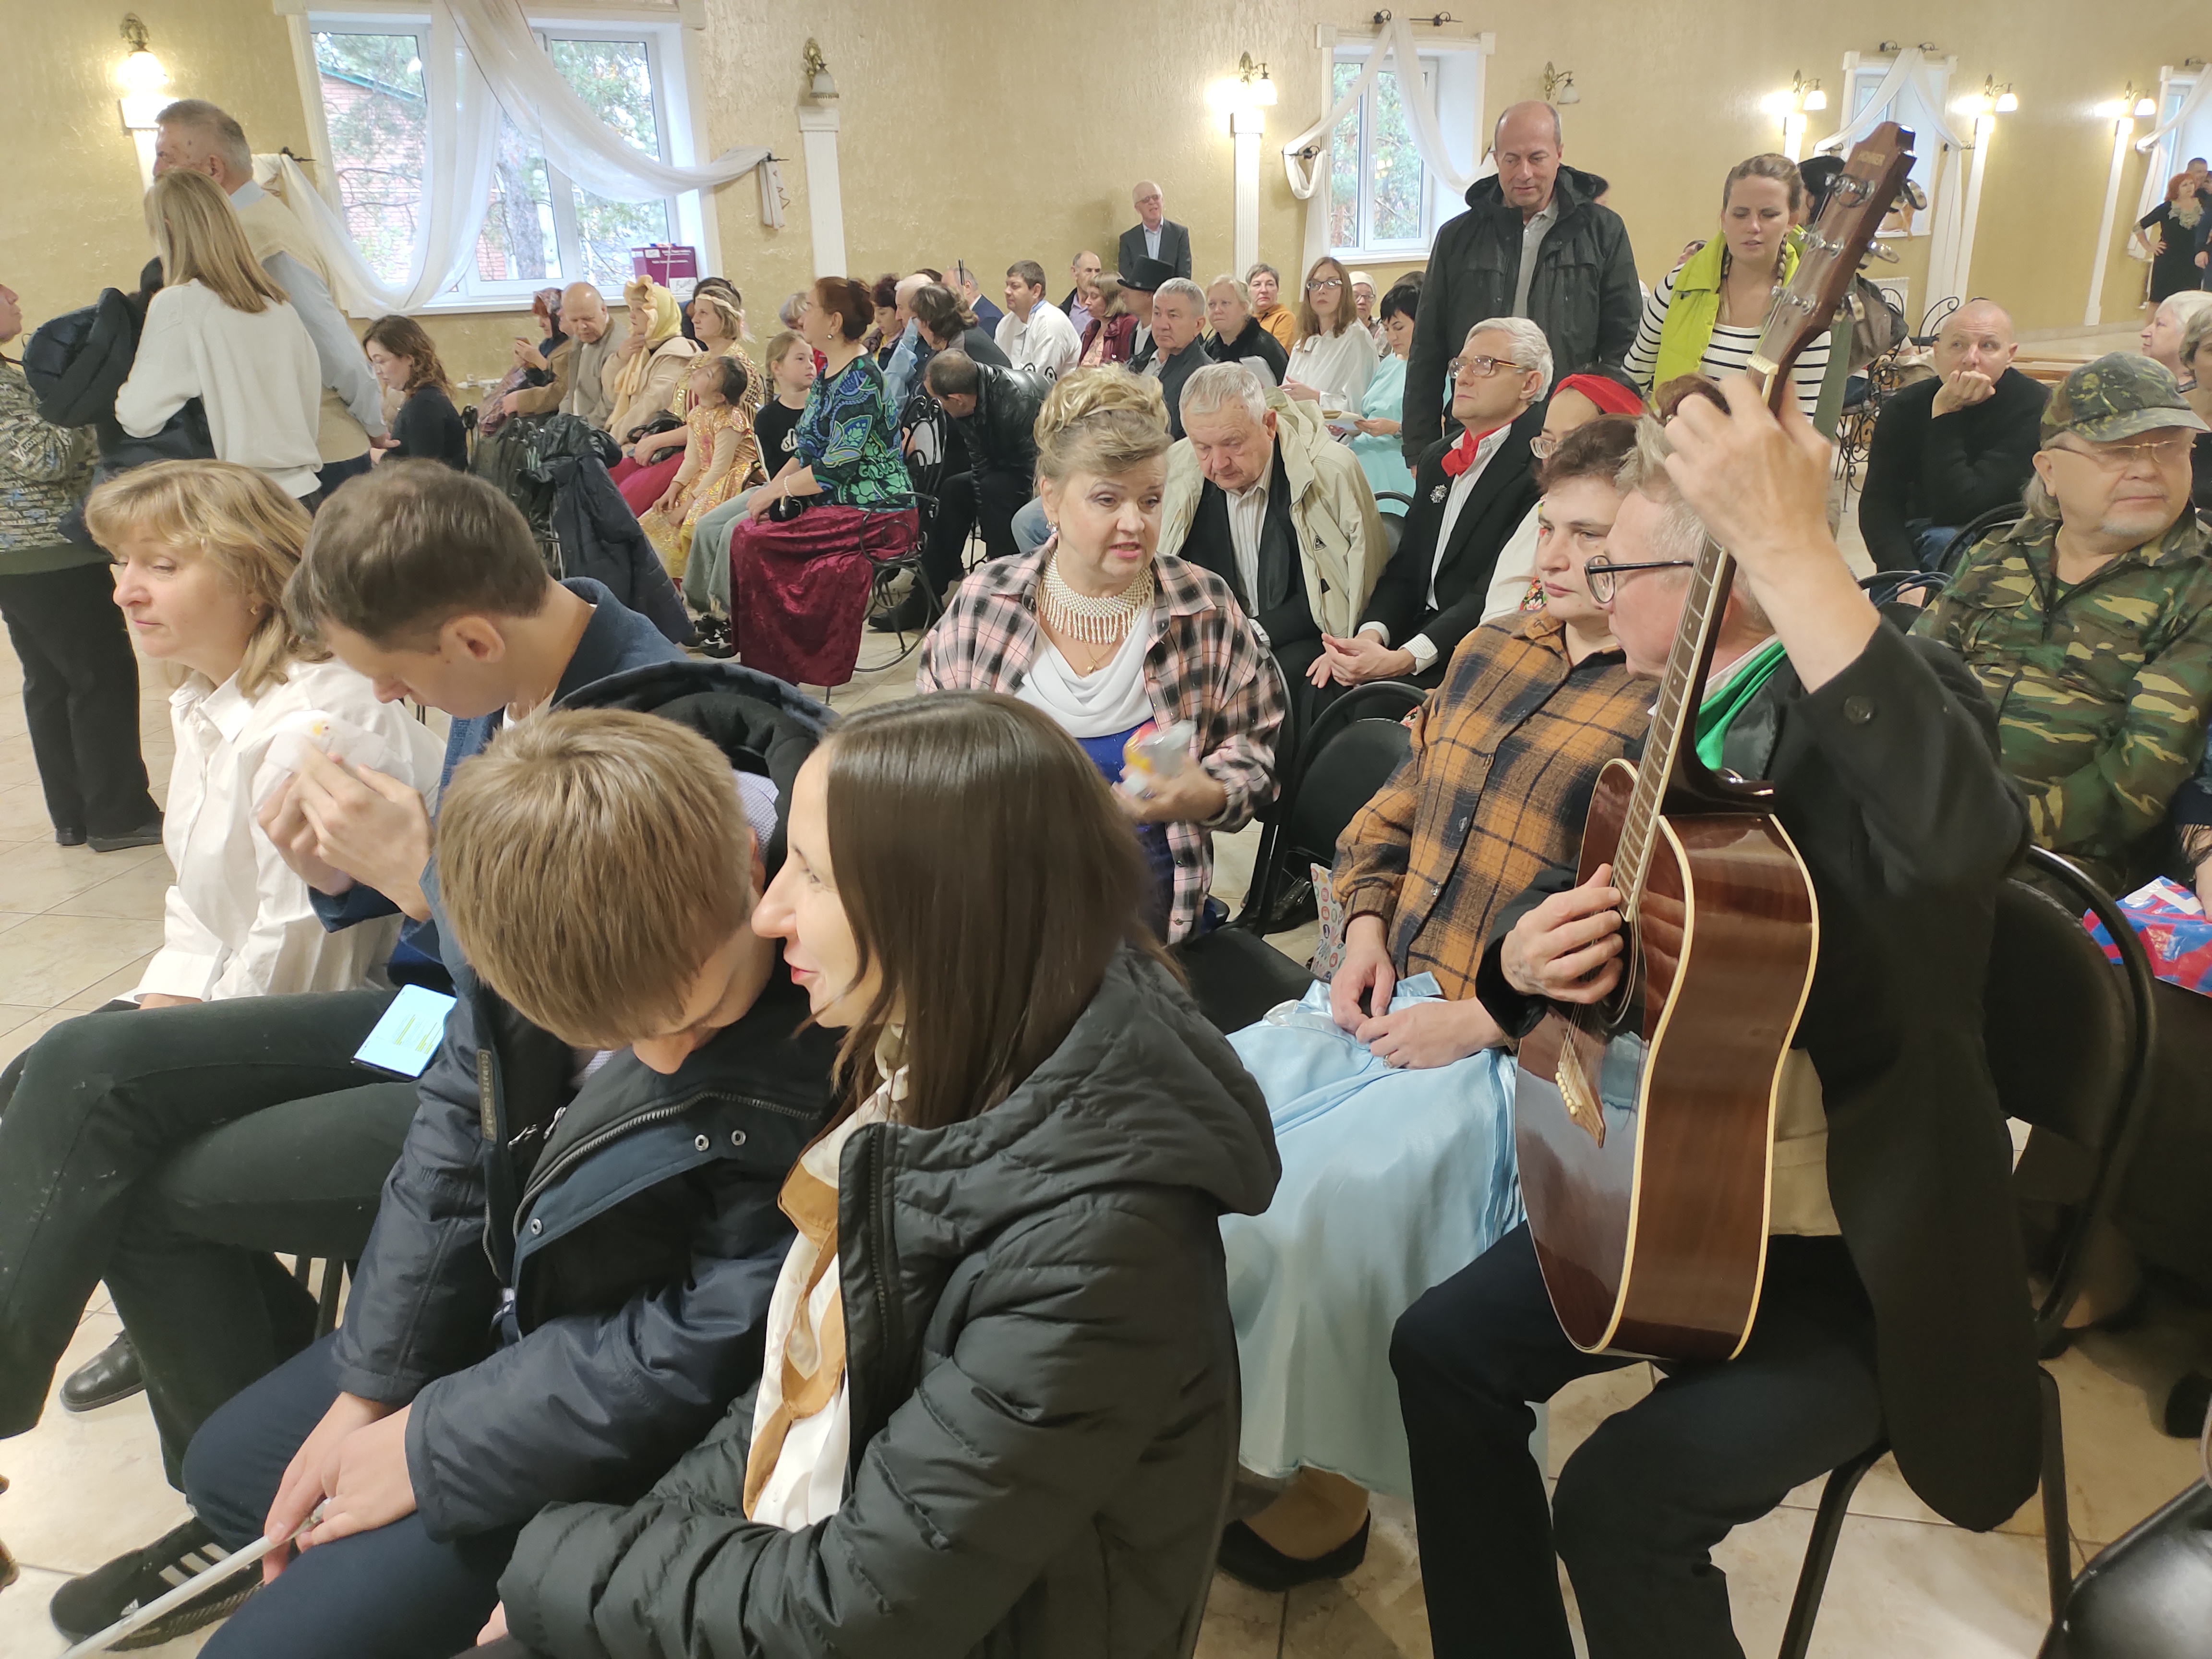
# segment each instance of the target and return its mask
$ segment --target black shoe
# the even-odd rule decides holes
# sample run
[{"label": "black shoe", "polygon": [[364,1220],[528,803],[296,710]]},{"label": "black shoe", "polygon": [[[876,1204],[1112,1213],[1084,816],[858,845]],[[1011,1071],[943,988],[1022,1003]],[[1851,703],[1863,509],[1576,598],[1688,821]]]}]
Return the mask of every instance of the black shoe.
[{"label": "black shoe", "polygon": [[75,1370],[63,1383],[58,1395],[64,1408],[75,1414],[92,1411],[119,1401],[143,1390],[144,1382],[141,1364],[126,1333],[119,1335],[98,1354]]},{"label": "black shoe", "polygon": [[162,840],[163,821],[158,817],[149,823],[135,830],[112,836],[91,835],[88,838],[90,848],[96,854],[158,845]]},{"label": "black shoe", "polygon": [[914,634],[923,631],[932,619],[933,609],[927,590],[918,580],[904,599],[890,609],[871,618],[869,628],[878,633]]},{"label": "black shoe", "polygon": [[2196,1439],[2202,1434],[2208,1413],[2212,1413],[2212,1378],[2193,1371],[2182,1376],[2172,1388],[2165,1407],[2163,1427],[2166,1434],[2178,1438]]},{"label": "black shoe", "polygon": [[82,828],[70,827],[58,827],[55,831],[56,844],[64,848],[73,848],[83,846],[87,839],[86,832]]},{"label": "black shoe", "polygon": [[[195,1517],[145,1548],[120,1556],[91,1572],[70,1579],[54,1593],[49,1610],[54,1626],[74,1643],[86,1639],[224,1559],[228,1553],[215,1542],[212,1533]],[[118,1644],[122,1650],[157,1646],[226,1617],[261,1585],[258,1574],[248,1572],[213,1587]]]},{"label": "black shoe", "polygon": [[696,620],[696,640],[693,647],[702,655],[715,660],[729,659],[736,653],[726,621],[719,617],[700,617]]},{"label": "black shoe", "polygon": [[1355,1571],[1364,1560],[1372,1526],[1370,1516],[1351,1539],[1321,1557],[1307,1559],[1288,1556],[1267,1543],[1243,1522],[1231,1522],[1224,1530],[1216,1560],[1218,1567],[1243,1583],[1268,1594],[1279,1593],[1306,1584],[1340,1578]]}]

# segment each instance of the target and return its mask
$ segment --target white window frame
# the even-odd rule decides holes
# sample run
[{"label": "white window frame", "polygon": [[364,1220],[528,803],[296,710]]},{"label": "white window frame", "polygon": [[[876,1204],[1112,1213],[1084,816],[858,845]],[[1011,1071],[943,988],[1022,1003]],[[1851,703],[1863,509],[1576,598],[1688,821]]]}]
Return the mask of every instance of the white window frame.
[{"label": "white window frame", "polygon": [[[1909,176],[1921,186],[1929,205],[1926,210],[1913,210],[1902,197],[1899,203],[1907,223],[1904,230],[1884,228],[1876,234],[1881,238],[1925,237],[1933,234],[1936,197],[1943,161],[1937,155],[1942,146],[1922,142]],[[1856,118],[1862,87],[1869,96],[1890,72],[1895,63],[1894,54],[1871,55],[1849,52],[1844,59],[1841,121],[1847,125]],[[1937,84],[1939,114],[1948,104],[1953,64],[1928,58],[1923,63]],[[1898,119],[1895,98],[1883,107],[1881,119]],[[1925,121],[1904,122],[1925,132]]]},{"label": "white window frame", "polygon": [[[1360,154],[1356,161],[1360,195],[1353,205],[1353,227],[1361,234],[1355,246],[1331,248],[1330,256],[1340,261],[1390,263],[1425,258],[1438,224],[1438,181],[1433,171],[1423,161],[1422,222],[1419,238],[1375,243],[1365,239],[1372,226],[1372,148],[1374,125],[1370,118],[1374,87],[1370,85],[1355,108],[1359,125]],[[1379,41],[1362,41],[1337,44],[1331,57],[1328,107],[1335,103],[1335,69],[1356,64],[1363,72],[1368,62],[1382,47]],[[1434,99],[1443,68],[1438,53],[1417,52],[1420,72],[1419,95]],[[1400,73],[1400,65],[1393,60],[1391,72]]]},{"label": "white window frame", "polygon": [[[542,45],[550,39],[646,41],[653,81],[661,159],[677,166],[695,166],[702,152],[704,103],[696,94],[683,16],[671,10],[644,11],[623,7],[536,3],[528,8],[528,23]],[[311,8],[302,0],[273,0],[294,27],[295,57],[322,186],[337,207],[336,168],[313,42],[315,33],[416,33],[422,54],[428,52],[429,17],[418,5],[357,0],[339,6]],[[484,279],[477,274],[472,258],[456,290],[440,295],[422,307],[423,313],[505,313],[526,308],[533,294],[555,278]],[[667,198],[672,241],[697,250],[701,276],[714,274],[720,266],[712,203],[694,190]],[[548,161],[549,202],[554,219],[562,284],[582,276],[582,252],[574,213],[575,184]]]}]

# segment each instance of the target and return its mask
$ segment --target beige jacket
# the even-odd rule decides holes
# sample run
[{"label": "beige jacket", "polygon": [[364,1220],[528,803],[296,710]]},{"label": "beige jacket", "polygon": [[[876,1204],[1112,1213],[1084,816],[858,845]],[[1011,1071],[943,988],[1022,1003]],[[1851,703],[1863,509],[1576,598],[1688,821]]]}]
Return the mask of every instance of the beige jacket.
[{"label": "beige jacket", "polygon": [[[700,352],[696,343],[679,333],[653,349],[644,383],[633,397],[617,400],[607,422],[607,429],[620,442],[627,442],[629,431],[674,406],[689,368],[689,359]],[[608,357],[603,372],[610,388],[622,372],[623,358]]]},{"label": "beige jacket", "polygon": [[[1352,635],[1388,559],[1389,549],[1370,487],[1353,453],[1332,439],[1315,405],[1271,390],[1267,401],[1278,417],[1276,439],[1282,458],[1311,614],[1324,633],[1340,638]],[[1159,545],[1165,551],[1182,548],[1195,516],[1205,483],[1191,442],[1186,438],[1170,448]]]},{"label": "beige jacket", "polygon": [[622,361],[621,348],[629,333],[625,310],[618,307],[612,310],[608,328],[598,342],[587,343],[577,339],[570,364],[571,374],[568,394],[562,407],[564,412],[580,417],[592,426],[605,428],[616,403],[612,385],[616,368]]},{"label": "beige jacket", "polygon": [[[327,291],[335,296],[337,291],[327,264],[289,206],[264,186],[258,197],[242,207],[233,204],[255,258],[264,264],[277,254],[288,255],[319,278]],[[320,457],[325,464],[365,455],[370,449],[369,434],[336,390],[327,386],[321,387],[317,438]]]}]

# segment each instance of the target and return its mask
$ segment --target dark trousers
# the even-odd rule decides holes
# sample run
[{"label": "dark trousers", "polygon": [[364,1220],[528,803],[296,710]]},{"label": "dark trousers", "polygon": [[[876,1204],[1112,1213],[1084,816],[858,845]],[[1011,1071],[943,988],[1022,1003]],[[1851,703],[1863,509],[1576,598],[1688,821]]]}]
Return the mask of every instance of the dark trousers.
[{"label": "dark trousers", "polygon": [[940,597],[963,574],[963,555],[971,532],[981,530],[988,560],[1012,556],[1019,551],[1012,528],[1012,516],[1030,499],[1030,479],[1013,473],[990,471],[962,472],[946,477],[939,489],[937,513],[924,556],[922,571]]},{"label": "dark trousers", "polygon": [[372,453],[365,453],[359,456],[327,463],[318,469],[318,489],[302,501],[311,511],[317,510],[333,491],[349,478],[368,473],[373,466]]},{"label": "dark trousers", "polygon": [[[511,1554],[519,1528],[441,1541],[431,1539],[418,1512],[382,1528],[325,1543],[301,1554],[215,1633],[201,1651],[209,1659],[424,1659],[465,1649],[498,1602],[497,1580]],[[208,1419],[192,1441],[185,1465],[185,1491],[195,1510],[225,1547],[234,1550],[258,1540],[289,1462],[339,1392],[330,1352],[335,1339],[325,1339],[264,1376]]]},{"label": "dark trousers", "polygon": [[21,665],[27,723],[50,817],[57,830],[73,830],[95,836],[122,836],[157,821],[161,814],[150,796],[139,739],[139,684],[137,661],[121,613],[114,605],[112,568],[103,561],[52,571],[0,577],[0,611]]},{"label": "dark trousers", "polygon": [[214,1408],[303,1345],[313,1334],[313,1306],[268,1254],[276,1249],[356,1255],[416,1102],[412,1083],[368,1084],[351,1057],[393,994],[371,991],[244,999],[197,1006],[89,1014],[52,1030],[34,1044],[0,1122],[0,1437],[36,1424],[56,1365],[97,1282],[105,1278],[147,1372],[149,1398],[173,1481],[191,1434]]},{"label": "dark trousers", "polygon": [[1881,1433],[1871,1310],[1841,1239],[1774,1238],[1753,1335],[1742,1353],[1729,1364],[1675,1366],[1645,1400],[1607,1419],[1566,1462],[1547,1509],[1542,1472],[1529,1453],[1532,1408],[1573,1380],[1634,1362],[1577,1350],[1558,1326],[1525,1224],[1408,1309],[1395,1327],[1391,1352],[1412,1456],[1422,1571],[1437,1659],[1509,1654],[1518,1659],[1571,1659],[1573,1651],[1554,1565],[1554,1552],[1571,1577],[1591,1659],[1710,1659],[1741,1655],[1732,1630],[1725,1580],[1709,1554],[1732,1528],[1770,1512],[1794,1488],[1866,1449]]}]

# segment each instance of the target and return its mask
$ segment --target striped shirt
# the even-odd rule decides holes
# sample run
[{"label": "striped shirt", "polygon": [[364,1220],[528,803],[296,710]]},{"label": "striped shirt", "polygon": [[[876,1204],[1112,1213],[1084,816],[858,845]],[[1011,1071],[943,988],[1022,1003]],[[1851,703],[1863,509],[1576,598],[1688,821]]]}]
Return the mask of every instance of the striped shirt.
[{"label": "striped shirt", "polygon": [[[1626,356],[1625,366],[1632,381],[1648,392],[1652,390],[1663,324],[1670,304],[1678,270],[1668,275],[1644,307],[1635,339]],[[1717,324],[1699,365],[1700,373],[1717,382],[1747,371],[1761,330]],[[1830,345],[1830,333],[1824,331],[1809,343],[1792,368],[1790,380],[1801,409],[1808,419],[1814,415],[1827,369]]]}]

